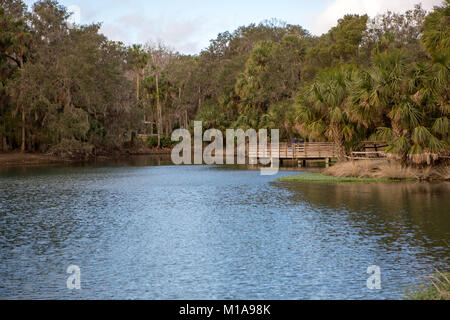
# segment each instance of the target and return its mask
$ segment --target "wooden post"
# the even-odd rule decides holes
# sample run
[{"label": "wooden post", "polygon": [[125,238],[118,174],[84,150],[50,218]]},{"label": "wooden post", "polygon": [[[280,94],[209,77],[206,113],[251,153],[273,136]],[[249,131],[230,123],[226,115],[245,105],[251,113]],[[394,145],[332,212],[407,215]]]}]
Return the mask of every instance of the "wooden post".
[{"label": "wooden post", "polygon": [[326,168],[329,168],[330,166],[330,158],[326,158],[325,160],[326,164]]},{"label": "wooden post", "polygon": [[6,136],[3,136],[2,150],[3,152],[7,152],[9,150],[7,142]]}]

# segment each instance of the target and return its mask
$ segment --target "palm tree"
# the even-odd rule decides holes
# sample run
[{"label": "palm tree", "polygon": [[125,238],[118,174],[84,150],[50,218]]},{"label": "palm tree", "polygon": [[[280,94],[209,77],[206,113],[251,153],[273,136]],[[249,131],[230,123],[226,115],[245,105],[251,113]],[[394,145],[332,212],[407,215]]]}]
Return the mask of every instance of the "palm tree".
[{"label": "palm tree", "polygon": [[423,30],[423,34],[421,40],[428,53],[432,58],[444,52],[448,53],[450,46],[450,28],[448,27],[448,23],[450,15],[450,0],[446,0],[441,7],[435,7],[434,11],[427,16],[424,22]]},{"label": "palm tree", "polygon": [[149,47],[148,50],[150,54],[151,64],[147,68],[148,74],[155,77],[156,91],[157,116],[158,142],[158,147],[162,146],[161,145],[161,137],[163,130],[162,108],[161,101],[162,94],[161,85],[164,81],[165,73],[167,68],[170,63],[174,59],[175,55],[166,47],[160,43],[155,47]]},{"label": "palm tree", "polygon": [[436,159],[438,153],[447,149],[449,144],[449,123],[450,107],[449,102],[450,94],[449,87],[450,71],[449,55],[444,52],[442,53],[436,53],[433,60],[429,62],[415,64],[410,77],[409,87],[413,96],[412,99],[421,113],[421,123],[412,130],[412,144],[408,153],[411,160],[416,163],[430,162],[432,158]]},{"label": "palm tree", "polygon": [[142,71],[147,65],[150,59],[150,55],[146,52],[143,50],[141,45],[136,45],[135,43],[129,50],[129,61],[132,65],[136,75],[136,98],[139,102],[140,96],[140,79]]},{"label": "palm tree", "polygon": [[407,151],[403,143],[403,131],[405,128],[401,125],[408,122],[407,120],[413,121],[413,124],[417,124],[418,116],[417,111],[412,105],[405,90],[407,90],[407,81],[406,74],[408,65],[405,57],[401,51],[396,50],[376,55],[373,59],[372,64],[367,70],[359,70],[353,73],[349,88],[350,96],[349,111],[350,119],[359,125],[367,129],[373,130],[377,127],[377,138],[390,141],[398,140],[396,151],[406,155]]},{"label": "palm tree", "polygon": [[348,84],[351,78],[352,68],[340,68],[320,73],[300,98],[297,120],[307,128],[310,138],[314,139],[318,139],[326,137],[335,143],[338,154],[340,160],[344,160],[346,152],[345,143],[351,141],[355,133],[355,129],[349,118],[347,110],[348,96]]},{"label": "palm tree", "polygon": [[379,54],[373,58],[372,66],[366,71],[359,71],[354,73],[350,85],[351,102],[349,108],[350,119],[370,131],[376,129],[375,138],[391,143],[387,151],[393,154],[405,164],[410,160],[416,163],[423,162],[430,162],[430,155],[434,155],[444,148],[445,144],[442,140],[448,133],[448,108],[449,95],[448,90],[449,68],[448,59],[441,55],[431,63],[423,63],[409,64],[401,51],[395,50]]}]

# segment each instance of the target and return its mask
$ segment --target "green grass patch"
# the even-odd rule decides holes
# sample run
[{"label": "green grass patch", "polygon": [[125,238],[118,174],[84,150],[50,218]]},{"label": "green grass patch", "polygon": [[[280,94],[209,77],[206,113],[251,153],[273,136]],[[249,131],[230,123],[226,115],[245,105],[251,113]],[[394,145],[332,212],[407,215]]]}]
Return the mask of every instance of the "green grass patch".
[{"label": "green grass patch", "polygon": [[417,288],[407,290],[406,299],[411,300],[450,300],[450,273],[437,273],[433,276],[428,278],[428,282],[424,284]]},{"label": "green grass patch", "polygon": [[277,179],[283,182],[304,182],[311,183],[309,182],[322,183],[370,183],[379,182],[377,183],[384,182],[395,182],[399,180],[395,180],[386,178],[363,178],[341,177],[335,177],[323,174],[317,173],[306,173],[308,174],[303,174],[291,176]]}]

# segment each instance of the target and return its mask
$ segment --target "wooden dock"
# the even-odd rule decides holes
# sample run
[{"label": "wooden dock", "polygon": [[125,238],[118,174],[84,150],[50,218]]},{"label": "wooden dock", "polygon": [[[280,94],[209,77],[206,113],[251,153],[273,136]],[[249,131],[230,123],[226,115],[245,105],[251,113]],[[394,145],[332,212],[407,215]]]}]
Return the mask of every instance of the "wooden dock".
[{"label": "wooden dock", "polygon": [[306,143],[279,143],[278,151],[275,151],[272,155],[272,148],[270,144],[268,145],[267,150],[262,150],[255,146],[249,147],[248,150],[248,158],[278,158],[281,160],[320,160],[333,159],[338,157],[334,143],[330,142],[308,142]]},{"label": "wooden dock", "polygon": [[[278,158],[281,162],[284,160],[294,160],[299,162],[299,165],[306,165],[306,162],[310,160],[323,160],[326,164],[328,166],[332,160],[338,159],[338,153],[335,144],[332,142],[307,142],[303,143],[279,143],[278,151],[276,151],[272,154],[270,144],[267,150],[260,150],[255,147],[248,147],[248,157],[252,159],[257,159]],[[363,142],[361,152],[351,152],[351,156],[345,156],[349,159],[356,160],[377,160],[386,158],[385,148],[389,145],[383,142]]]},{"label": "wooden dock", "polygon": [[376,160],[383,159],[387,157],[387,155],[385,151],[388,146],[388,143],[384,142],[375,142],[365,141],[367,142],[363,142],[364,147],[360,150],[362,151],[357,151],[351,152],[351,156],[347,157],[348,159],[353,160]]}]

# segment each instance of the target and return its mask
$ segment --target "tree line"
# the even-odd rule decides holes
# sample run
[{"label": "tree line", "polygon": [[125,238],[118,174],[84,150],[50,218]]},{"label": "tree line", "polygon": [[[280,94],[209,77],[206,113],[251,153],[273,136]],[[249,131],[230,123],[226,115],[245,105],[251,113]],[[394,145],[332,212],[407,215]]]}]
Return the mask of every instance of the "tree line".
[{"label": "tree line", "polygon": [[170,133],[177,128],[191,128],[193,120],[202,120],[205,128],[280,129],[282,139],[302,138],[308,141],[334,141],[342,155],[359,147],[363,140],[382,140],[390,143],[388,151],[406,163],[432,163],[439,153],[447,152],[449,141],[449,80],[450,4],[448,0],[428,14],[420,5],[402,14],[389,12],[370,19],[367,15],[346,15],[330,30],[321,36],[314,36],[300,26],[273,20],[241,27],[234,31],[221,33],[199,55],[185,55],[175,52],[161,43],[129,46],[109,40],[99,32],[101,25],[70,25],[66,8],[51,0],[38,1],[29,10],[21,0],[0,0],[0,149],[62,153],[66,152],[88,154],[117,150],[142,143],[137,135],[146,134],[148,146],[170,146]]}]

